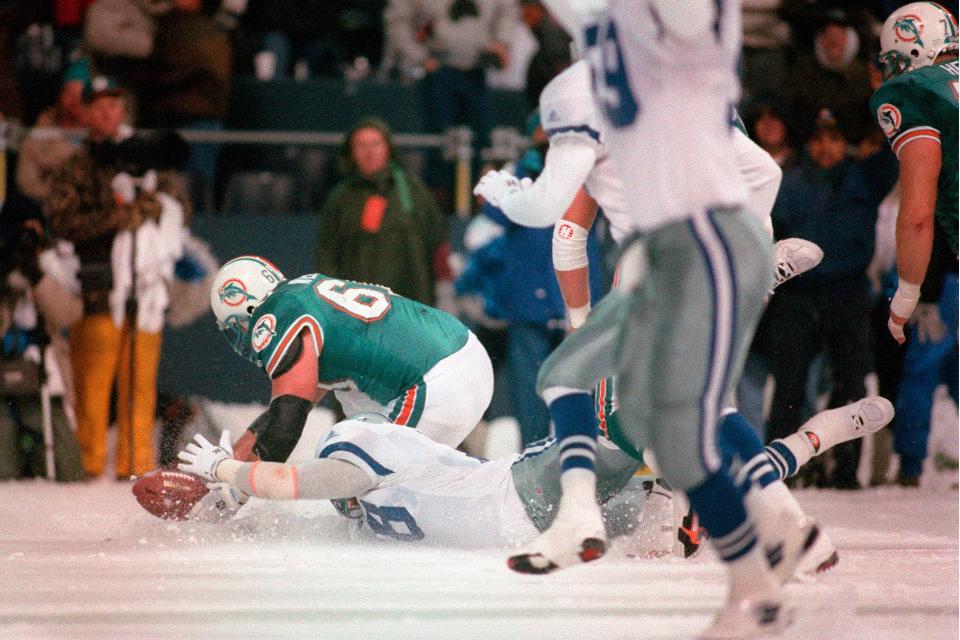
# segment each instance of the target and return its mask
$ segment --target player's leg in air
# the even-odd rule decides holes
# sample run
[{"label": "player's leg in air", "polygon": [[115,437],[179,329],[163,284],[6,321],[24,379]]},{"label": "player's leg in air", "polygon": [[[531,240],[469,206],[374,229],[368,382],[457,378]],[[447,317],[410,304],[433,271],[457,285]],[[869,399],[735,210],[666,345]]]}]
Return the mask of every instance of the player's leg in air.
[{"label": "player's leg in air", "polygon": [[[824,411],[809,419],[794,435],[773,441],[745,463],[740,463],[736,475],[737,483],[743,493],[753,493],[752,501],[767,501],[775,508],[782,509],[786,520],[807,518],[781,480],[795,475],[804,464],[838,444],[877,432],[892,420],[894,413],[893,405],[883,397],[867,397],[843,407]],[[687,557],[693,553],[704,539],[696,524],[683,521],[685,515],[689,518],[686,503],[678,510],[659,506],[666,501],[675,500],[679,497],[658,479],[656,486],[646,488],[639,525],[631,520],[637,517],[637,508],[624,504],[634,499],[634,493],[626,486],[615,489],[605,500],[603,490],[599,491],[609,538],[617,537],[618,529],[631,537],[628,547],[635,556],[666,551]],[[839,558],[836,550],[822,531],[816,545],[797,566],[794,573],[819,573],[835,565]],[[598,483],[603,487],[609,477],[617,477],[608,470],[623,452],[609,453],[609,447],[598,446]],[[721,423],[721,430],[753,429],[734,413],[728,413]],[[614,433],[618,431],[619,412],[614,411],[607,419]],[[739,457],[739,453],[730,445],[724,445],[727,458]],[[642,460],[656,468],[654,457],[646,450]],[[673,530],[668,540],[661,533],[666,530]],[[618,520],[611,525],[611,514]],[[741,422],[741,426],[730,426],[734,422]]]}]

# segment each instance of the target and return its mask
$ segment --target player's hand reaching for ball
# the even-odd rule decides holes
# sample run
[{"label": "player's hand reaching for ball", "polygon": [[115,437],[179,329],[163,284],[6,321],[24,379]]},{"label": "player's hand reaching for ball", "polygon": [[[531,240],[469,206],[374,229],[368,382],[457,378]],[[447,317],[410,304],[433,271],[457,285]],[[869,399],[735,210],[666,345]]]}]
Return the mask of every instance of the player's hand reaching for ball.
[{"label": "player's hand reaching for ball", "polygon": [[194,441],[187,444],[184,450],[179,452],[178,457],[181,461],[177,466],[181,471],[194,474],[212,482],[217,482],[216,469],[223,460],[233,458],[233,453],[229,430],[224,430],[221,434],[219,446],[212,445],[202,434],[195,434]]},{"label": "player's hand reaching for ball", "polygon": [[520,179],[506,171],[490,171],[482,177],[473,190],[474,195],[482,197],[493,206],[499,208],[502,198],[506,195],[529,187],[533,182],[528,178]]}]

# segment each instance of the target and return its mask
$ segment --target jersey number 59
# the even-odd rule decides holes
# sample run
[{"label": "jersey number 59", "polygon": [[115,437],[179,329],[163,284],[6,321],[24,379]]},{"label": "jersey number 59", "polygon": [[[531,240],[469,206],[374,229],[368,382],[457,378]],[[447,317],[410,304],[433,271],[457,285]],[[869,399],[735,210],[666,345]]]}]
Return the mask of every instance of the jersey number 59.
[{"label": "jersey number 59", "polygon": [[607,19],[604,23],[588,25],[584,32],[587,50],[587,57],[592,69],[594,91],[610,122],[615,128],[630,126],[636,119],[639,109],[630,86],[615,23]]}]

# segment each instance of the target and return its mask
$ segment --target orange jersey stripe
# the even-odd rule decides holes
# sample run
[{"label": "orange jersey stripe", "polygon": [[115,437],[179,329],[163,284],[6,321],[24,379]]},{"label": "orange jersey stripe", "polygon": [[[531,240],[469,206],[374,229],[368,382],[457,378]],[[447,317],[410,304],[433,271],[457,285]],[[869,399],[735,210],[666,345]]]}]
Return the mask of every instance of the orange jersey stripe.
[{"label": "orange jersey stripe", "polygon": [[405,426],[411,417],[417,394],[417,387],[415,386],[405,392],[403,403],[403,407],[399,415],[397,416],[396,423]]},{"label": "orange jersey stripe", "polygon": [[297,320],[287,331],[282,338],[267,366],[267,371],[271,376],[281,360],[292,342],[299,333],[302,328],[307,327],[311,330],[316,341],[317,353],[318,357],[322,346],[322,332],[318,324],[314,318],[308,316],[304,316]]},{"label": "orange jersey stripe", "polygon": [[902,133],[893,141],[892,148],[895,154],[899,156],[900,150],[908,143],[918,139],[929,139],[936,140],[939,144],[940,138],[940,132],[931,127],[918,127],[906,131]]}]

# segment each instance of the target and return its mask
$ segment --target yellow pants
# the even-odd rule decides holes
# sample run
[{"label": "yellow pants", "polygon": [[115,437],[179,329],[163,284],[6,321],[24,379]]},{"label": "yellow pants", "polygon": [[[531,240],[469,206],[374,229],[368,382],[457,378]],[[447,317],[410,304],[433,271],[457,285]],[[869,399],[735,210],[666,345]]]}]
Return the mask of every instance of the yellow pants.
[{"label": "yellow pants", "polygon": [[[111,393],[115,379],[117,383],[117,436],[116,471],[117,477],[140,475],[156,467],[154,447],[154,432],[157,391],[157,376],[161,344],[161,334],[136,331],[134,365],[131,369],[131,332],[134,324],[128,319],[122,328],[116,328],[109,314],[95,314],[84,317],[73,326],[70,333],[70,356],[73,369],[76,404],[77,437],[80,445],[84,467],[88,475],[98,476],[103,473],[106,460],[106,435],[109,421]],[[131,408],[131,385],[133,389],[133,399]]]}]

